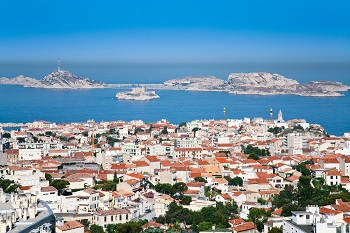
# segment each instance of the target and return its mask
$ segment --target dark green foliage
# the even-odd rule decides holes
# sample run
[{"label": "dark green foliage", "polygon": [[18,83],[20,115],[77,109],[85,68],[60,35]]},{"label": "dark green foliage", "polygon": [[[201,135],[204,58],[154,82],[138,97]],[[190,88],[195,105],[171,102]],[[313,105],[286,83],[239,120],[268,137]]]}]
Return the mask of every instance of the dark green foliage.
[{"label": "dark green foliage", "polygon": [[242,146],[243,151],[245,154],[249,154],[248,158],[251,159],[257,160],[260,159],[260,156],[270,156],[270,154],[269,150],[265,149],[260,149],[256,147],[251,146],[253,145],[249,145],[245,148],[246,147]]},{"label": "dark green foliage", "polygon": [[267,211],[264,209],[252,208],[249,213],[248,215],[248,219],[252,221],[256,224],[257,228],[260,232],[262,231],[264,222],[266,222],[268,217],[271,217],[271,211]]},{"label": "dark green foliage", "polygon": [[115,142],[120,142],[120,140],[118,139],[116,139],[110,136],[108,136],[106,137],[108,144],[112,147],[113,147]]},{"label": "dark green foliage", "polygon": [[49,181],[49,184],[51,184],[52,180],[52,176],[50,174],[46,173],[45,174],[45,179]]},{"label": "dark green foliage", "polygon": [[195,180],[193,181],[198,182],[202,182],[207,183],[207,180],[205,178],[201,177],[197,177],[193,179]]},{"label": "dark green foliage", "polygon": [[306,161],[304,162],[297,164],[299,165],[294,166],[294,169],[302,173],[302,175],[306,176],[310,176],[311,175],[311,171],[308,169],[307,169],[305,165],[310,164],[311,164],[311,161]]},{"label": "dark green foliage", "polygon": [[189,205],[192,200],[192,198],[190,196],[182,195],[178,198],[181,200],[181,204],[185,205]]},{"label": "dark green foliage", "polygon": [[134,134],[136,135],[138,132],[143,132],[145,131],[141,128],[135,128]]},{"label": "dark green foliage", "polygon": [[188,190],[188,188],[184,182],[177,182],[179,183],[175,183],[172,188],[174,193],[177,193],[184,194],[182,193]]},{"label": "dark green foliage", "polygon": [[7,193],[16,192],[17,190],[17,189],[20,185],[16,183],[12,180],[1,178],[0,179],[0,186],[6,194]]},{"label": "dark green foliage", "polygon": [[17,138],[18,142],[19,143],[24,143],[26,139],[23,137],[19,137]]},{"label": "dark green foliage", "polygon": [[8,132],[7,132],[2,135],[4,139],[5,138],[11,138],[11,134]]},{"label": "dark green foliage", "polygon": [[293,130],[299,130],[303,131],[305,129],[300,125],[294,125]]},{"label": "dark green foliage", "polygon": [[167,183],[163,184],[159,183],[160,184],[155,185],[155,187],[154,187],[157,192],[165,194],[173,195],[174,193],[173,186],[171,184]]},{"label": "dark green foliage", "polygon": [[243,186],[243,179],[239,177],[232,178],[228,176],[223,177],[229,182],[228,185],[233,186]]},{"label": "dark green foliage", "polygon": [[179,223],[185,223],[188,225],[197,225],[198,229],[204,229],[204,226],[211,226],[214,224],[218,227],[225,228],[229,227],[228,222],[230,217],[237,213],[238,207],[232,204],[227,204],[223,205],[222,203],[217,203],[216,207],[205,207],[198,211],[191,211],[178,205],[174,202],[169,205],[169,209],[166,213],[165,219],[166,223],[170,224],[178,222]]},{"label": "dark green foliage", "polygon": [[198,231],[204,231],[210,229],[211,229],[213,224],[210,222],[200,222],[198,225]]},{"label": "dark green foliage", "polygon": [[283,207],[282,212],[282,216],[291,216],[291,211],[305,210],[305,207],[309,205],[315,205],[322,206],[327,205],[334,204],[336,199],[341,199],[346,202],[350,201],[350,193],[339,185],[340,186],[331,186],[323,185],[322,182],[316,182],[315,188],[312,187],[310,182],[313,179],[309,176],[299,176],[298,189],[294,189],[290,186],[286,186],[284,190],[281,191],[279,195],[274,196],[272,199],[272,204],[274,208],[278,208]]},{"label": "dark green foliage", "polygon": [[140,220],[136,222],[133,221],[121,224],[111,224],[107,225],[106,229],[106,233],[138,233],[142,232],[142,230],[141,226],[147,223],[147,220]]},{"label": "dark green foliage", "polygon": [[66,188],[70,183],[68,181],[60,179],[54,179],[56,180],[51,180],[53,181],[49,184],[52,186],[56,188],[59,192]]},{"label": "dark green foliage", "polygon": [[297,205],[292,203],[288,203],[283,206],[281,215],[287,217],[285,216],[290,216],[293,214],[290,212],[294,211],[297,211],[304,210],[304,208],[300,207]]},{"label": "dark green foliage", "polygon": [[89,135],[88,131],[84,131],[83,133],[82,131],[82,135],[85,137],[88,137],[88,133]]},{"label": "dark green foliage", "polygon": [[164,126],[163,130],[159,133],[161,134],[168,134],[167,127],[168,126]]},{"label": "dark green foliage", "polygon": [[293,188],[294,187],[286,185],[288,186],[285,186],[284,190],[280,191],[279,195],[273,196],[272,201],[273,206],[277,208],[279,208],[286,204],[287,203],[292,203],[292,201],[296,200],[296,197],[293,192]]},{"label": "dark green foliage", "polygon": [[276,126],[277,127],[271,128],[270,129],[269,127],[268,132],[270,132],[276,135],[282,132],[283,130],[283,128],[280,128]]},{"label": "dark green foliage", "polygon": [[101,226],[95,225],[97,224],[92,224],[90,227],[90,231],[88,232],[93,233],[104,233],[103,227]]},{"label": "dark green foliage", "polygon": [[166,220],[164,216],[162,215],[158,216],[158,218],[156,220],[157,223],[165,224],[166,222]]},{"label": "dark green foliage", "polygon": [[283,233],[283,227],[282,226],[280,227],[273,227],[267,232],[270,233]]}]

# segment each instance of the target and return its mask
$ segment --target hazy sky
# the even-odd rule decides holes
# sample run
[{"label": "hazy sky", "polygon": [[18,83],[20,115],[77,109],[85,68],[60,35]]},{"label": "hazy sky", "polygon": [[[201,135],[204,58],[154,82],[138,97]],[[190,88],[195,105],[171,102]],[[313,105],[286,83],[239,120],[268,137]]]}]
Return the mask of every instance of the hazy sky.
[{"label": "hazy sky", "polygon": [[242,61],[350,61],[350,1],[307,1],[303,0],[283,1],[244,0],[238,1],[231,0],[225,1],[196,1],[184,0],[168,1],[164,0],[156,1],[77,1],[69,0],[53,1],[43,0],[11,1],[0,1],[0,62],[41,62],[60,58],[65,61],[118,62],[219,62]]}]

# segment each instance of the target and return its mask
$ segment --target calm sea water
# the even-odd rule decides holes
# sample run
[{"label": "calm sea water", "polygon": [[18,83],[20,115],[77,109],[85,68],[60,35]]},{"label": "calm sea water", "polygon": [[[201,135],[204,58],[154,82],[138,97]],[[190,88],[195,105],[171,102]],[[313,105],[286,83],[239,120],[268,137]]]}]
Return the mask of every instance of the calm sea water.
[{"label": "calm sea water", "polygon": [[[120,89],[68,90],[55,90],[39,89],[0,85],[0,122],[28,122],[41,119],[54,122],[81,122],[91,119],[98,121],[142,119],[147,122],[154,122],[164,118],[174,123],[179,123],[196,119],[225,119],[229,118],[238,119],[245,117],[260,117],[269,118],[269,109],[273,108],[275,118],[280,108],[283,113],[284,119],[303,118],[312,123],[319,123],[331,134],[340,135],[350,131],[350,92],[346,92],[344,97],[304,97],[287,95],[283,96],[253,96],[231,95],[227,93],[209,92],[157,91],[161,98],[144,102],[115,100],[115,95]],[[350,68],[349,64],[260,64],[217,64],[207,65],[203,64],[189,65],[174,64],[152,65],[77,65],[65,68],[75,74],[110,83],[160,83],[166,80],[191,75],[213,75],[220,78],[226,79],[229,73],[234,72],[263,71],[278,73],[297,80],[301,83],[312,80],[338,80],[350,85]],[[18,65],[0,64],[0,76],[14,77],[19,74],[25,74],[32,77],[41,78],[52,71],[54,67],[50,70],[45,65]],[[227,110],[226,116],[222,113],[225,106]]]}]

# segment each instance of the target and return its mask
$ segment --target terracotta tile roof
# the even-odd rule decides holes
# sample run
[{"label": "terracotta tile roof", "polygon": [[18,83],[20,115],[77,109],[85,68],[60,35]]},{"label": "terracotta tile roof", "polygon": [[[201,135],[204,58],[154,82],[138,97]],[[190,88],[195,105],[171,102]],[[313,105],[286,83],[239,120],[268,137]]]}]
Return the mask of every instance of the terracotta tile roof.
[{"label": "terracotta tile roof", "polygon": [[343,220],[345,222],[348,224],[350,224],[350,216],[346,216],[348,217],[344,217]]},{"label": "terracotta tile roof", "polygon": [[150,165],[146,162],[141,160],[137,161],[132,162],[137,166],[135,167],[145,167]]},{"label": "terracotta tile roof", "polygon": [[276,209],[271,213],[274,215],[278,215],[279,217],[282,213],[282,209],[284,208],[281,207],[277,209]]},{"label": "terracotta tile roof", "polygon": [[234,227],[234,231],[238,233],[239,232],[247,231],[248,230],[252,229],[256,229],[255,224],[252,222],[247,222],[243,223]]},{"label": "terracotta tile roof", "polygon": [[145,158],[152,163],[153,162],[159,162],[160,160],[155,156],[146,156],[143,158]]},{"label": "terracotta tile roof", "polygon": [[79,222],[75,220],[73,221],[66,222],[63,226],[55,226],[62,231],[66,231],[79,228],[83,228],[85,226]]},{"label": "terracotta tile roof", "polygon": [[183,193],[187,195],[199,194],[199,190],[188,190]]},{"label": "terracotta tile roof", "polygon": [[343,212],[334,210],[324,207],[320,207],[320,210],[319,210],[321,214],[328,215],[337,215]]},{"label": "terracotta tile roof", "polygon": [[220,194],[220,196],[224,198],[226,200],[232,200],[232,197],[227,193],[223,193],[225,194]]},{"label": "terracotta tile roof", "polygon": [[190,182],[185,185],[188,187],[200,187],[205,185],[205,182]]},{"label": "terracotta tile roof", "polygon": [[239,225],[245,222],[244,221],[242,218],[236,218],[238,219],[233,219],[229,220],[229,224],[230,223],[235,226],[235,225]]},{"label": "terracotta tile roof", "polygon": [[145,176],[139,173],[130,173],[125,175],[128,175],[126,176],[132,177],[138,179],[144,179],[145,177]]},{"label": "terracotta tile roof", "polygon": [[58,191],[55,187],[51,186],[46,186],[48,187],[41,187],[41,192],[57,192]]},{"label": "terracotta tile roof", "polygon": [[341,176],[341,174],[338,170],[334,169],[326,171],[327,175],[332,176]]}]

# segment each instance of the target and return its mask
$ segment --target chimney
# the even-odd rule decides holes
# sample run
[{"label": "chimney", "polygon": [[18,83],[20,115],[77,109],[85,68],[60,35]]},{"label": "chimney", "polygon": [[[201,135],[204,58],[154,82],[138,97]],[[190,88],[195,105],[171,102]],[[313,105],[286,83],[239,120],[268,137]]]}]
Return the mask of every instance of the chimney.
[{"label": "chimney", "polygon": [[343,223],[341,226],[341,233],[346,233],[346,225]]},{"label": "chimney", "polygon": [[25,220],[25,222],[28,218],[28,210],[29,209],[25,208],[23,210],[23,220]]},{"label": "chimney", "polygon": [[29,209],[28,207],[29,217],[30,218],[35,218],[35,207],[30,207]]}]

